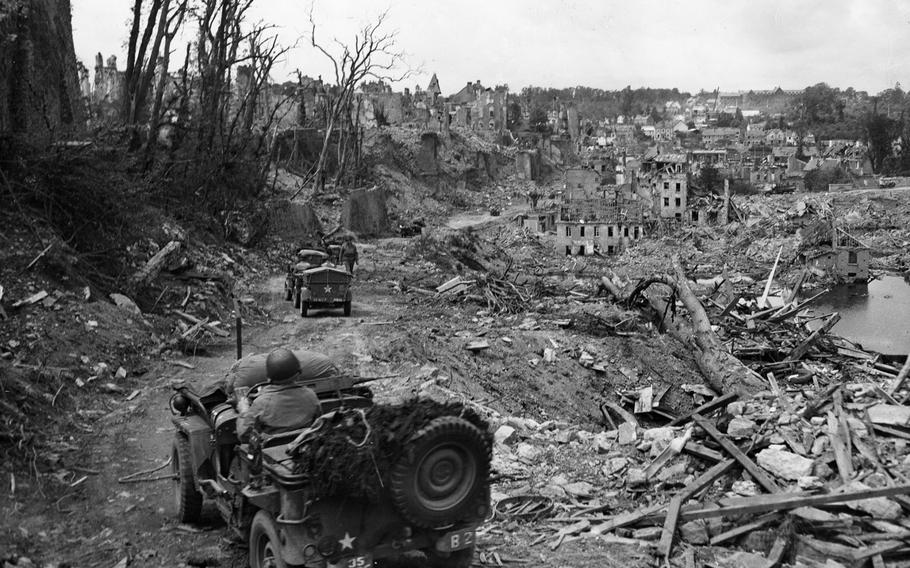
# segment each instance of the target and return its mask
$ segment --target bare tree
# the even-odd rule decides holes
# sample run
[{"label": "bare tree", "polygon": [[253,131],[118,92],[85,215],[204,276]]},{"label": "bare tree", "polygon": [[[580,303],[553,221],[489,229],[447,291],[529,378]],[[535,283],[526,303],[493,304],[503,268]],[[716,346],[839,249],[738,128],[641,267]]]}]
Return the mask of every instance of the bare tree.
[{"label": "bare tree", "polygon": [[134,0],[132,11],[132,20],[128,44],[128,52],[124,76],[121,115],[123,122],[132,128],[130,145],[134,150],[139,144],[138,132],[135,127],[146,120],[149,94],[162,50],[162,42],[164,42],[164,51],[167,58],[171,42],[185,15],[187,8],[187,0],[150,0],[147,5],[145,0]]},{"label": "bare tree", "polygon": [[188,0],[180,0],[170,16],[164,20],[164,28],[163,44],[157,67],[158,73],[151,110],[148,121],[148,138],[146,144],[145,159],[146,169],[151,166],[157,146],[158,134],[161,124],[164,107],[164,96],[168,86],[170,65],[171,47],[174,39],[182,24],[187,12]]},{"label": "bare tree", "polygon": [[355,90],[359,84],[367,78],[372,78],[394,82],[406,79],[411,73],[410,69],[397,74],[395,70],[403,66],[403,52],[396,50],[397,32],[386,32],[383,27],[388,16],[387,11],[379,15],[375,22],[364,25],[356,34],[351,45],[334,39],[334,49],[317,41],[317,27],[311,6],[309,17],[311,28],[310,38],[312,46],[321,52],[333,64],[335,85],[332,89],[327,89],[325,133],[321,150],[314,172],[314,192],[320,192],[324,190],[325,169],[332,136],[336,127],[350,127]]},{"label": "bare tree", "polygon": [[247,15],[254,0],[199,0],[194,13],[198,23],[197,56],[198,74],[194,92],[195,146],[191,152],[196,170],[193,177],[198,185],[193,190],[206,202],[218,202],[224,207],[230,207],[237,197],[263,187],[269,164],[268,134],[286,100],[270,101],[269,76],[275,64],[289,49],[279,45],[272,26],[247,24]]}]

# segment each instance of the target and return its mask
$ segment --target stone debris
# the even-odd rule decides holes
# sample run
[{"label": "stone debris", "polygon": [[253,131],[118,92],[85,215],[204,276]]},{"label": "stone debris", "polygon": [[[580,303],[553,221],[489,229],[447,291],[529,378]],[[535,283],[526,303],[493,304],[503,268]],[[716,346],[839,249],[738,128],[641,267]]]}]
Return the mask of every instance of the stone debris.
[{"label": "stone debris", "polygon": [[758,464],[766,470],[783,479],[797,481],[808,476],[812,473],[815,463],[812,459],[806,458],[782,449],[772,447],[760,451],[756,456]]}]

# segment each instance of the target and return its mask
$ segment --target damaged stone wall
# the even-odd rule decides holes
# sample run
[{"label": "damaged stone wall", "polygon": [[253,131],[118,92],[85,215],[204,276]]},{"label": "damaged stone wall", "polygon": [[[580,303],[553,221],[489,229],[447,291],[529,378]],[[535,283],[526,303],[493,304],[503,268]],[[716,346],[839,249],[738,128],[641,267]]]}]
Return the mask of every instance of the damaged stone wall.
[{"label": "damaged stone wall", "polygon": [[84,119],[84,106],[79,86],[76,60],[73,43],[70,0],[32,0],[28,1],[4,1],[0,7],[0,78],[0,132],[35,135],[45,135],[82,126]]},{"label": "damaged stone wall", "polygon": [[416,157],[417,165],[420,173],[426,175],[436,175],[439,171],[438,160],[439,140],[437,134],[432,132],[426,132],[421,135],[419,150]]},{"label": "damaged stone wall", "polygon": [[538,151],[522,151],[515,156],[515,162],[516,174],[519,179],[531,181],[539,179],[540,175],[540,155]]},{"label": "damaged stone wall", "polygon": [[387,196],[385,190],[375,188],[369,189],[354,190],[348,197],[343,206],[341,217],[341,224],[361,237],[368,236],[381,236],[389,233],[390,224],[386,202]]},{"label": "damaged stone wall", "polygon": [[313,208],[310,204],[295,203],[284,200],[272,202],[268,209],[269,229],[271,234],[291,239],[304,240],[308,237],[314,236],[318,230],[322,232],[323,228]]}]

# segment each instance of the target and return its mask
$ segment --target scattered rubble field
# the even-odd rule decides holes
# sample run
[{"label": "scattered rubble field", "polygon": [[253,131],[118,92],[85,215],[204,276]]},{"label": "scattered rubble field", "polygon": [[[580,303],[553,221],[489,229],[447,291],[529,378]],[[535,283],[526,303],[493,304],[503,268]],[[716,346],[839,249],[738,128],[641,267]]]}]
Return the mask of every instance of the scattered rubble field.
[{"label": "scattered rubble field", "polygon": [[[3,539],[10,565],[226,566],[245,562],[245,552],[211,514],[204,526],[176,525],[166,464],[172,433],[167,406],[171,380],[218,381],[235,357],[231,293],[244,320],[244,353],[291,345],[324,351],[355,375],[382,377],[370,384],[380,400],[404,400],[416,395],[468,404],[494,423],[493,517],[480,529],[476,565],[578,566],[733,565],[901,565],[907,534],[910,417],[906,412],[906,370],[833,335],[806,326],[819,281],[781,263],[771,283],[772,308],[760,298],[780,245],[799,247],[800,228],[831,206],[826,199],[797,195],[758,198],[739,205],[758,220],[735,227],[694,227],[632,248],[615,258],[567,258],[554,254],[546,236],[523,231],[506,218],[466,212],[411,238],[384,238],[361,242],[351,318],[327,312],[302,319],[284,299],[282,270],[294,245],[277,237],[251,249],[191,242],[156,279],[157,294],[141,294],[137,304],[99,295],[92,286],[46,275],[39,244],[25,233],[8,237],[20,245],[6,248],[6,300],[18,303],[1,335],[6,451]],[[733,355],[753,387],[717,390],[704,378],[699,354],[703,344],[679,335],[694,326],[682,283],[667,274],[672,261],[685,265],[686,283],[712,325],[710,332]],[[884,244],[875,258],[879,270],[901,266],[906,231],[893,216],[907,209],[907,197],[854,196],[853,236]],[[764,237],[763,254],[725,254],[747,241],[754,248]],[[630,298],[640,280],[663,274],[665,280]],[[29,417],[41,417],[46,429],[25,431]]]}]

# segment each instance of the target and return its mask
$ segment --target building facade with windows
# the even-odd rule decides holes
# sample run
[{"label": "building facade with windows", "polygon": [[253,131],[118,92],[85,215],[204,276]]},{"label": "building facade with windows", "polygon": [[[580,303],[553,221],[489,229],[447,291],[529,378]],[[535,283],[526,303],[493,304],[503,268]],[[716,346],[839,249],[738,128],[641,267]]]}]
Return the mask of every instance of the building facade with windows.
[{"label": "building facade with windows", "polygon": [[597,199],[591,199],[566,203],[561,207],[556,223],[556,245],[559,252],[571,256],[583,256],[596,254],[607,255],[619,254],[623,250],[644,237],[643,212],[641,204],[636,201]]}]

